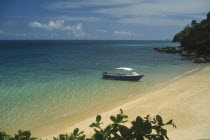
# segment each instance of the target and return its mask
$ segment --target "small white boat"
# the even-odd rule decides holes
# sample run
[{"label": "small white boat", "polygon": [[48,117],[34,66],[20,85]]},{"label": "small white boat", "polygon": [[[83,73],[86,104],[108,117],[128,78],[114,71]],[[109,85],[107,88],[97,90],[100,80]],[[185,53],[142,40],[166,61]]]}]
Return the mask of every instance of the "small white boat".
[{"label": "small white boat", "polygon": [[[138,72],[133,72],[129,74],[123,74],[115,73],[103,72],[103,74],[102,74],[104,79],[108,79],[119,80],[134,81],[138,81],[144,76],[146,75],[140,74],[136,73]],[[123,67],[117,68],[117,69],[121,70],[130,71],[134,70],[132,68]]]}]

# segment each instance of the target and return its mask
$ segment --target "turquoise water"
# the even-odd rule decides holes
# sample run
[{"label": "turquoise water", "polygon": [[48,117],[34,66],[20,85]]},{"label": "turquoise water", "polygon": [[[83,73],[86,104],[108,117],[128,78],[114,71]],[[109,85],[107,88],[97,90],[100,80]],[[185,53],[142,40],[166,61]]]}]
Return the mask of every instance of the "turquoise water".
[{"label": "turquoise water", "polygon": [[[169,81],[174,78],[186,72],[199,67],[190,61],[178,55],[153,52],[153,47],[174,46],[180,45],[175,43],[163,41],[0,41],[0,127],[0,131],[5,131],[9,133],[13,133],[20,129],[26,129],[34,127],[51,120],[88,110],[97,106],[99,107],[119,100],[129,96],[142,94],[145,91],[151,89]],[[103,71],[112,72],[117,72],[116,68],[121,66],[133,68],[137,72],[147,74],[138,82],[134,82],[107,80],[103,80],[101,75]]]}]

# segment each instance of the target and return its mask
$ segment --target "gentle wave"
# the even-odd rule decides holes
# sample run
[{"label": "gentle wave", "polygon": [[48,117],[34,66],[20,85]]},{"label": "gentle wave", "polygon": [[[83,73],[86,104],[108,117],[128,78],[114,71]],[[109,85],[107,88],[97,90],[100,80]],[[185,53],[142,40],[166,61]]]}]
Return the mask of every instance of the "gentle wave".
[{"label": "gentle wave", "polygon": [[195,68],[195,69],[190,70],[172,79],[169,81],[173,81],[178,79],[184,76],[197,70],[199,70],[199,68]]}]

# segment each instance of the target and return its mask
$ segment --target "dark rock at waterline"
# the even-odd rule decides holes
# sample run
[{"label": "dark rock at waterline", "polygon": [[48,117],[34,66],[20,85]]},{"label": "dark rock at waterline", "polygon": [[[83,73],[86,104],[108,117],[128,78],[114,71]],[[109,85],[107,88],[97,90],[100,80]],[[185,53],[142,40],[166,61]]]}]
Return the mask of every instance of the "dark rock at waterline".
[{"label": "dark rock at waterline", "polygon": [[194,61],[194,63],[207,63],[207,62],[204,58],[200,57],[201,58],[196,58]]},{"label": "dark rock at waterline", "polygon": [[190,55],[188,56],[194,57],[198,56],[197,53],[193,52],[188,54]]},{"label": "dark rock at waterline", "polygon": [[179,47],[174,47],[166,46],[168,47],[154,48],[155,51],[169,53],[174,53],[172,54],[180,53],[181,52],[181,48]]},{"label": "dark rock at waterline", "polygon": [[189,52],[187,51],[182,50],[180,54],[183,56],[188,56],[189,54]]},{"label": "dark rock at waterline", "polygon": [[179,53],[180,55],[185,57],[186,58],[191,59],[189,60],[194,60],[194,63],[205,63],[210,62],[210,54],[202,55],[197,54],[196,50],[183,50],[183,48],[181,47],[174,47],[166,46],[168,47],[154,48],[155,51],[160,52],[175,54]]},{"label": "dark rock at waterline", "polygon": [[210,62],[210,56],[205,56],[205,60],[209,62]]}]

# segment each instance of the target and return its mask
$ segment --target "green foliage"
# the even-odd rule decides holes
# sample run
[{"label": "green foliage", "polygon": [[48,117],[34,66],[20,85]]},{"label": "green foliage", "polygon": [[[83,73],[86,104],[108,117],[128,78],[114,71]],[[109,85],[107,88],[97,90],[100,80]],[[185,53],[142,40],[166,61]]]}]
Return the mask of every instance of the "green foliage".
[{"label": "green foliage", "polygon": [[[135,120],[131,122],[131,127],[126,127],[128,126],[123,125],[126,121],[127,123],[128,116],[124,114],[122,109],[120,109],[120,113],[119,113],[115,116],[110,116],[110,120],[113,122],[104,128],[102,128],[101,116],[100,115],[96,116],[96,119],[89,127],[93,128],[95,132],[91,138],[85,138],[84,131],[80,132],[78,128],[75,128],[71,134],[70,135],[66,134],[60,134],[58,138],[54,137],[52,138],[55,140],[146,140],[144,139],[153,140],[165,140],[165,139],[169,140],[168,136],[167,135],[167,130],[163,128],[166,125],[171,125],[174,127],[176,127],[173,122],[173,120],[171,120],[166,123],[164,123],[162,117],[159,115],[155,115],[157,116],[152,119],[149,114],[147,116],[143,118],[139,116],[137,116]],[[0,140],[34,140],[38,138],[32,138],[30,137],[31,135],[30,131],[23,131],[19,130],[17,135],[16,133],[14,137],[12,137],[3,132],[0,132]],[[156,132],[155,134],[151,132]]]},{"label": "green foliage", "polygon": [[8,140],[12,137],[8,135],[4,132],[0,132],[0,140]]},{"label": "green foliage", "polygon": [[79,128],[76,128],[72,131],[74,132],[69,135],[67,134],[60,134],[58,138],[53,137],[54,140],[85,140],[85,138],[84,131],[79,132]]},{"label": "green foliage", "polygon": [[173,42],[180,42],[182,46],[185,50],[193,50],[197,51],[198,54],[210,54],[210,12],[208,12],[207,17],[207,18],[203,20],[199,23],[198,23],[194,20],[192,20],[191,25],[190,27],[189,25],[186,27],[180,32],[175,35],[173,39]]},{"label": "green foliage", "polygon": [[10,137],[12,136],[5,134],[7,133],[1,132],[0,133],[0,140],[34,140],[39,139],[35,137],[31,137],[31,132],[29,131],[25,131],[19,130],[17,135],[16,133],[14,137]]},{"label": "green foliage", "polygon": [[210,21],[210,10],[207,15],[207,20]]},{"label": "green foliage", "polygon": [[[97,121],[98,115],[96,118],[96,122],[94,122],[89,126],[94,128],[95,134],[88,140],[143,140],[147,139],[152,140],[160,140],[169,139],[167,135],[167,130],[162,127],[166,125],[171,125],[174,127],[176,127],[173,122],[173,120],[171,120],[166,123],[164,123],[161,116],[157,115],[155,118],[151,119],[150,115],[147,115],[147,116],[143,118],[139,116],[137,116],[135,120],[131,122],[132,126],[130,128],[124,125],[123,124],[128,121],[127,120],[128,116],[124,114],[122,110],[120,110],[120,113],[115,116],[111,116],[110,119],[112,122],[112,124],[110,124],[103,129],[101,126],[102,123],[99,121]],[[153,130],[157,133],[156,134],[152,134],[152,130]],[[101,121],[101,117],[99,117],[100,119]]]},{"label": "green foliage", "polygon": [[195,26],[197,24],[196,20],[192,20],[191,22],[191,26]]},{"label": "green foliage", "polygon": [[191,27],[188,25],[183,29],[184,30],[180,32],[175,35],[173,39],[173,42],[181,42],[183,38],[187,37],[190,33]]}]

